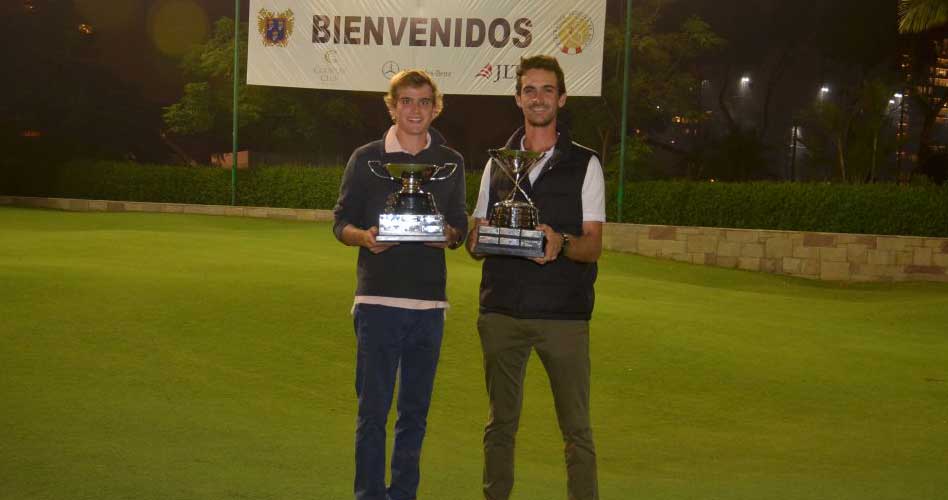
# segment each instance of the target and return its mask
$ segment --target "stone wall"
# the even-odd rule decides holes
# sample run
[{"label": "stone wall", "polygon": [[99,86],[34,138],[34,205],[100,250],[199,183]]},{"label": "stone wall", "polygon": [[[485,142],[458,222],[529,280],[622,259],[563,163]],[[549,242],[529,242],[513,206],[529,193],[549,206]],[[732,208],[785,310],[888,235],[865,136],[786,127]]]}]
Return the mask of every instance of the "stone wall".
[{"label": "stone wall", "polygon": [[46,208],[73,211],[136,212],[181,213],[207,215],[214,215],[311,221],[333,221],[332,210],[323,210],[215,205],[206,205],[98,200],[23,197],[5,196],[0,195],[0,206],[5,205],[39,208]]},{"label": "stone wall", "polygon": [[[604,230],[604,249],[705,265],[709,265],[832,281],[933,281],[948,282],[948,238],[936,238],[711,228],[606,223]],[[325,210],[178,204],[0,196],[0,205],[9,205],[79,211],[152,212],[234,216],[312,221],[332,221],[332,211]]]},{"label": "stone wall", "polygon": [[735,229],[641,225],[608,223],[604,229],[604,245],[606,249],[686,262],[832,281],[935,281],[948,282],[948,238],[937,238]]}]

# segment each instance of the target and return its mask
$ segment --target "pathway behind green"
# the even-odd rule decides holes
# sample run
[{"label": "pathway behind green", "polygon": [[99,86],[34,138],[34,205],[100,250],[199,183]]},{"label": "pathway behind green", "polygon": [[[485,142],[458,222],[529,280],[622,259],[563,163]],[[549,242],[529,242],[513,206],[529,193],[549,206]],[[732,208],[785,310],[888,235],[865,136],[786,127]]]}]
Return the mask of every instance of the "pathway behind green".
[{"label": "pathway behind green", "polygon": [[[336,243],[327,224],[216,217],[146,214],[76,213],[1,208],[0,227],[0,499],[351,499],[355,400],[353,382],[354,339],[350,315],[356,251]],[[947,499],[948,483],[948,286],[933,284],[843,286],[606,253],[601,261],[592,334],[594,423],[603,500],[689,499],[704,500]],[[421,500],[478,500],[482,433],[486,412],[480,353],[475,327],[479,265],[458,251],[449,258],[449,293],[451,304],[423,459]],[[566,499],[562,448],[545,374],[536,357],[530,363],[524,412],[518,442],[516,500]]]}]

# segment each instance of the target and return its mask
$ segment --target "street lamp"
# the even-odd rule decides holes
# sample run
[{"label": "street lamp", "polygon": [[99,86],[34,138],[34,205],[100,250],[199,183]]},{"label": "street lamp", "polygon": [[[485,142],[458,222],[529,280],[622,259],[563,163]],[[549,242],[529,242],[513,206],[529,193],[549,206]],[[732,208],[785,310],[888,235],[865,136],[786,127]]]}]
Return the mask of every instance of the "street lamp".
[{"label": "street lamp", "polygon": [[750,92],[750,86],[752,81],[750,76],[746,75],[739,80],[738,97],[743,99],[747,97]]},{"label": "street lamp", "polygon": [[743,93],[747,91],[748,90],[751,83],[751,80],[750,76],[749,76],[744,75],[740,80],[740,91]]},{"label": "street lamp", "polygon": [[889,101],[893,104],[898,104],[899,110],[899,121],[896,134],[897,142],[897,172],[901,177],[902,171],[902,165],[904,153],[903,148],[904,143],[905,125],[906,104],[903,93],[899,92],[894,94],[894,99]]},{"label": "street lamp", "polygon": [[823,85],[820,89],[818,96],[819,100],[821,101],[823,100],[829,95],[830,91],[830,87],[826,85]]}]

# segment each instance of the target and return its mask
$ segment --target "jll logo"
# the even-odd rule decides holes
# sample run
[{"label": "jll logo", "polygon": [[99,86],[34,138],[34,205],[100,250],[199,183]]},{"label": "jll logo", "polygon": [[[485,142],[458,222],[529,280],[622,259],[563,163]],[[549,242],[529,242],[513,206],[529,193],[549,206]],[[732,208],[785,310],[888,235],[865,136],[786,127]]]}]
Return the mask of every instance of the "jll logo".
[{"label": "jll logo", "polygon": [[489,63],[480,69],[475,78],[484,78],[495,83],[502,79],[508,80],[516,78],[516,72],[519,65],[502,64],[494,65]]}]

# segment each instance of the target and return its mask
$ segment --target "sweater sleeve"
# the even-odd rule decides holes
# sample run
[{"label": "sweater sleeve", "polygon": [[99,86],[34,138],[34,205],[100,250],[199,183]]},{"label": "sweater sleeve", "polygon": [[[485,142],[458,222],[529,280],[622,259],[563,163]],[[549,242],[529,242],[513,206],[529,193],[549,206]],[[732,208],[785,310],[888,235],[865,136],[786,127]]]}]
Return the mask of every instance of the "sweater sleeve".
[{"label": "sweater sleeve", "polygon": [[349,224],[363,229],[360,218],[364,204],[364,190],[358,188],[359,181],[357,171],[359,160],[358,150],[352,153],[344,171],[336,204],[334,208],[334,220],[333,231],[337,239],[342,241],[342,229]]},{"label": "sweater sleeve", "polygon": [[447,222],[459,232],[460,236],[458,243],[462,243],[467,235],[468,227],[468,219],[466,211],[466,178],[463,158],[458,154],[456,160],[458,164],[457,171],[453,174],[451,183],[452,187],[448,201],[444,214]]}]

